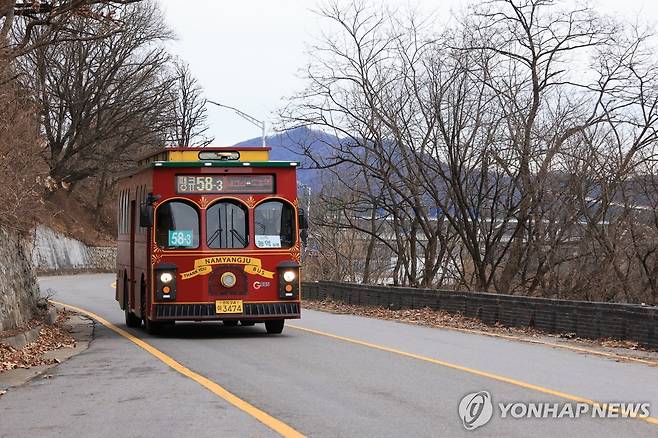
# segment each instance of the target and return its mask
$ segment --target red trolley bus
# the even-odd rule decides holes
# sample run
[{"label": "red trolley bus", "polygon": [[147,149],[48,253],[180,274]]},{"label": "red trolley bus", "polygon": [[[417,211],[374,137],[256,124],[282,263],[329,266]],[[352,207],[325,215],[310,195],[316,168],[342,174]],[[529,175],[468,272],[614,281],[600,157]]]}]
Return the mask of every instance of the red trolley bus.
[{"label": "red trolley bus", "polygon": [[167,148],[140,161],[138,169],[122,177],[119,183],[118,212],[118,245],[116,298],[125,313],[126,325],[138,328],[143,322],[147,332],[157,332],[162,325],[180,321],[222,320],[225,325],[251,325],[264,322],[268,333],[282,333],[285,319],[300,318],[300,237],[305,238],[307,220],[297,201],[296,162],[269,161],[269,148],[259,147],[207,148]]}]

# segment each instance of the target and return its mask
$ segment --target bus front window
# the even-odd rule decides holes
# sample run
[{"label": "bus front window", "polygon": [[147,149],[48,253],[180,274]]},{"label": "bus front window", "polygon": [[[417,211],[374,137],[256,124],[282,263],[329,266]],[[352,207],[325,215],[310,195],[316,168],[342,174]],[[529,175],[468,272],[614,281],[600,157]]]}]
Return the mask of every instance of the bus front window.
[{"label": "bus front window", "polygon": [[248,245],[249,238],[247,222],[247,211],[246,207],[235,202],[231,201],[221,201],[214,204],[207,209],[206,217],[207,225],[207,246],[214,249],[221,249],[244,248]]},{"label": "bus front window", "polygon": [[187,203],[180,201],[168,201],[158,207],[156,213],[156,240],[159,247],[166,249],[193,249],[199,247],[199,214],[196,208]]},{"label": "bus front window", "polygon": [[296,241],[294,208],[290,204],[277,200],[263,202],[256,207],[254,215],[255,229],[255,243],[258,248],[289,248],[293,246]]}]

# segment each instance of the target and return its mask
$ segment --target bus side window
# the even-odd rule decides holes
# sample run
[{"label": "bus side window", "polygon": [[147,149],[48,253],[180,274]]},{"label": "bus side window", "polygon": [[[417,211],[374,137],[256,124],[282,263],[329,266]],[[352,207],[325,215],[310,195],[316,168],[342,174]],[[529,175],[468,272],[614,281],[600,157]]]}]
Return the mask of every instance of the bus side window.
[{"label": "bus side window", "polygon": [[121,210],[123,192],[121,190],[119,193],[117,205],[117,234],[121,235],[122,214],[122,208]]},{"label": "bus side window", "polygon": [[127,188],[124,192],[123,213],[123,223],[122,227],[124,235],[128,235],[130,231],[130,225],[129,227],[130,217],[130,190]]},{"label": "bus side window", "polygon": [[136,213],[137,217],[135,223],[136,229],[136,233],[141,234],[145,234],[146,229],[141,226],[141,221],[139,220],[140,216],[139,217],[142,204],[144,204],[145,200],[145,186],[140,186],[137,188],[136,205]]},{"label": "bus side window", "polygon": [[117,212],[118,216],[117,221],[118,234],[123,235],[127,234],[127,227],[126,225],[128,216],[127,211],[127,204],[128,206],[127,197],[127,190],[122,190],[119,195]]}]

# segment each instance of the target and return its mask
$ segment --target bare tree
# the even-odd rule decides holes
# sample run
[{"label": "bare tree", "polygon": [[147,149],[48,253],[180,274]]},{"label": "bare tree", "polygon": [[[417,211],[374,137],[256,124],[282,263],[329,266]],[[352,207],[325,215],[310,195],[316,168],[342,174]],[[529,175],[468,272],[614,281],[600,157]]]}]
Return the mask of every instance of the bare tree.
[{"label": "bare tree", "polygon": [[[353,11],[344,11],[335,3],[320,12],[335,23],[347,38],[328,39],[324,45],[315,49],[318,56],[309,70],[310,87],[283,116],[288,123],[319,126],[336,134],[344,140],[338,145],[332,145],[331,157],[314,157],[316,164],[331,171],[339,182],[359,196],[342,206],[344,227],[356,228],[371,236],[371,250],[377,243],[388,248],[396,261],[391,276],[394,283],[418,285],[430,285],[444,266],[453,234],[447,231],[445,220],[435,220],[436,208],[429,206],[427,193],[416,165],[417,158],[413,150],[416,140],[425,136],[421,130],[429,127],[416,125],[412,129],[409,117],[419,109],[417,100],[409,95],[412,71],[427,50],[427,41],[413,41],[419,35],[412,23],[407,36],[383,26],[387,18],[385,14],[359,6]],[[406,48],[413,62],[399,55]],[[370,217],[364,222],[364,214]]]},{"label": "bare tree", "polygon": [[173,90],[171,115],[172,119],[172,127],[168,135],[168,143],[173,146],[187,147],[192,146],[206,146],[214,140],[206,135],[208,131],[206,101],[202,96],[203,91],[197,80],[192,74],[188,64],[178,59],[174,64],[174,70],[175,84]]},{"label": "bare tree", "polygon": [[[657,170],[640,165],[655,160],[656,129],[656,75],[647,34],[600,16],[591,8],[572,8],[547,0],[503,0],[478,3],[451,28],[437,35],[429,21],[373,8],[356,3],[346,7],[332,2],[319,12],[337,29],[313,50],[306,89],[282,112],[285,126],[315,126],[341,137],[323,157],[305,149],[317,167],[333,175],[332,183],[345,189],[319,192],[334,214],[322,225],[344,233],[359,233],[388,248],[395,262],[390,276],[398,283],[424,286],[446,284],[511,293],[633,301],[647,295],[632,287],[648,288],[654,271],[651,247],[637,244],[653,230],[650,219],[638,220],[638,198],[638,185],[628,181],[650,181],[645,176]],[[632,260],[643,260],[643,269],[632,268]]]},{"label": "bare tree", "polygon": [[[166,112],[171,106],[171,89],[174,81],[165,73],[170,57],[160,43],[171,37],[158,8],[151,2],[127,7],[123,12],[124,30],[105,38],[89,41],[71,41],[39,47],[20,59],[19,67],[25,74],[22,80],[26,87],[35,91],[44,135],[47,142],[46,160],[50,168],[50,177],[57,182],[74,183],[106,168],[112,163],[122,160],[124,151],[161,141],[170,125]],[[68,26],[79,29],[103,25],[83,17],[73,19]]]},{"label": "bare tree", "polygon": [[[122,23],[120,16],[122,6],[142,0],[66,0],[56,1],[40,0],[30,1],[0,0],[0,19],[2,23],[0,30],[0,59],[10,60],[25,54],[38,47],[58,41],[85,40],[97,39],[119,31]],[[95,20],[105,25],[91,29],[68,27],[74,17],[84,17]]]}]

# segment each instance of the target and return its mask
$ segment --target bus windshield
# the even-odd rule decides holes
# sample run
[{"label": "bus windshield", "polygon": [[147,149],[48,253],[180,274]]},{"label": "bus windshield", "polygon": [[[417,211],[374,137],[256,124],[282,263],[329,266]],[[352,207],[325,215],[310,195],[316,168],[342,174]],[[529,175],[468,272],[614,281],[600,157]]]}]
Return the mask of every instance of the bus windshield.
[{"label": "bus windshield", "polygon": [[248,245],[249,239],[247,220],[247,208],[233,201],[222,201],[214,204],[207,209],[206,217],[207,225],[207,244],[209,248],[218,249],[244,248]]}]

